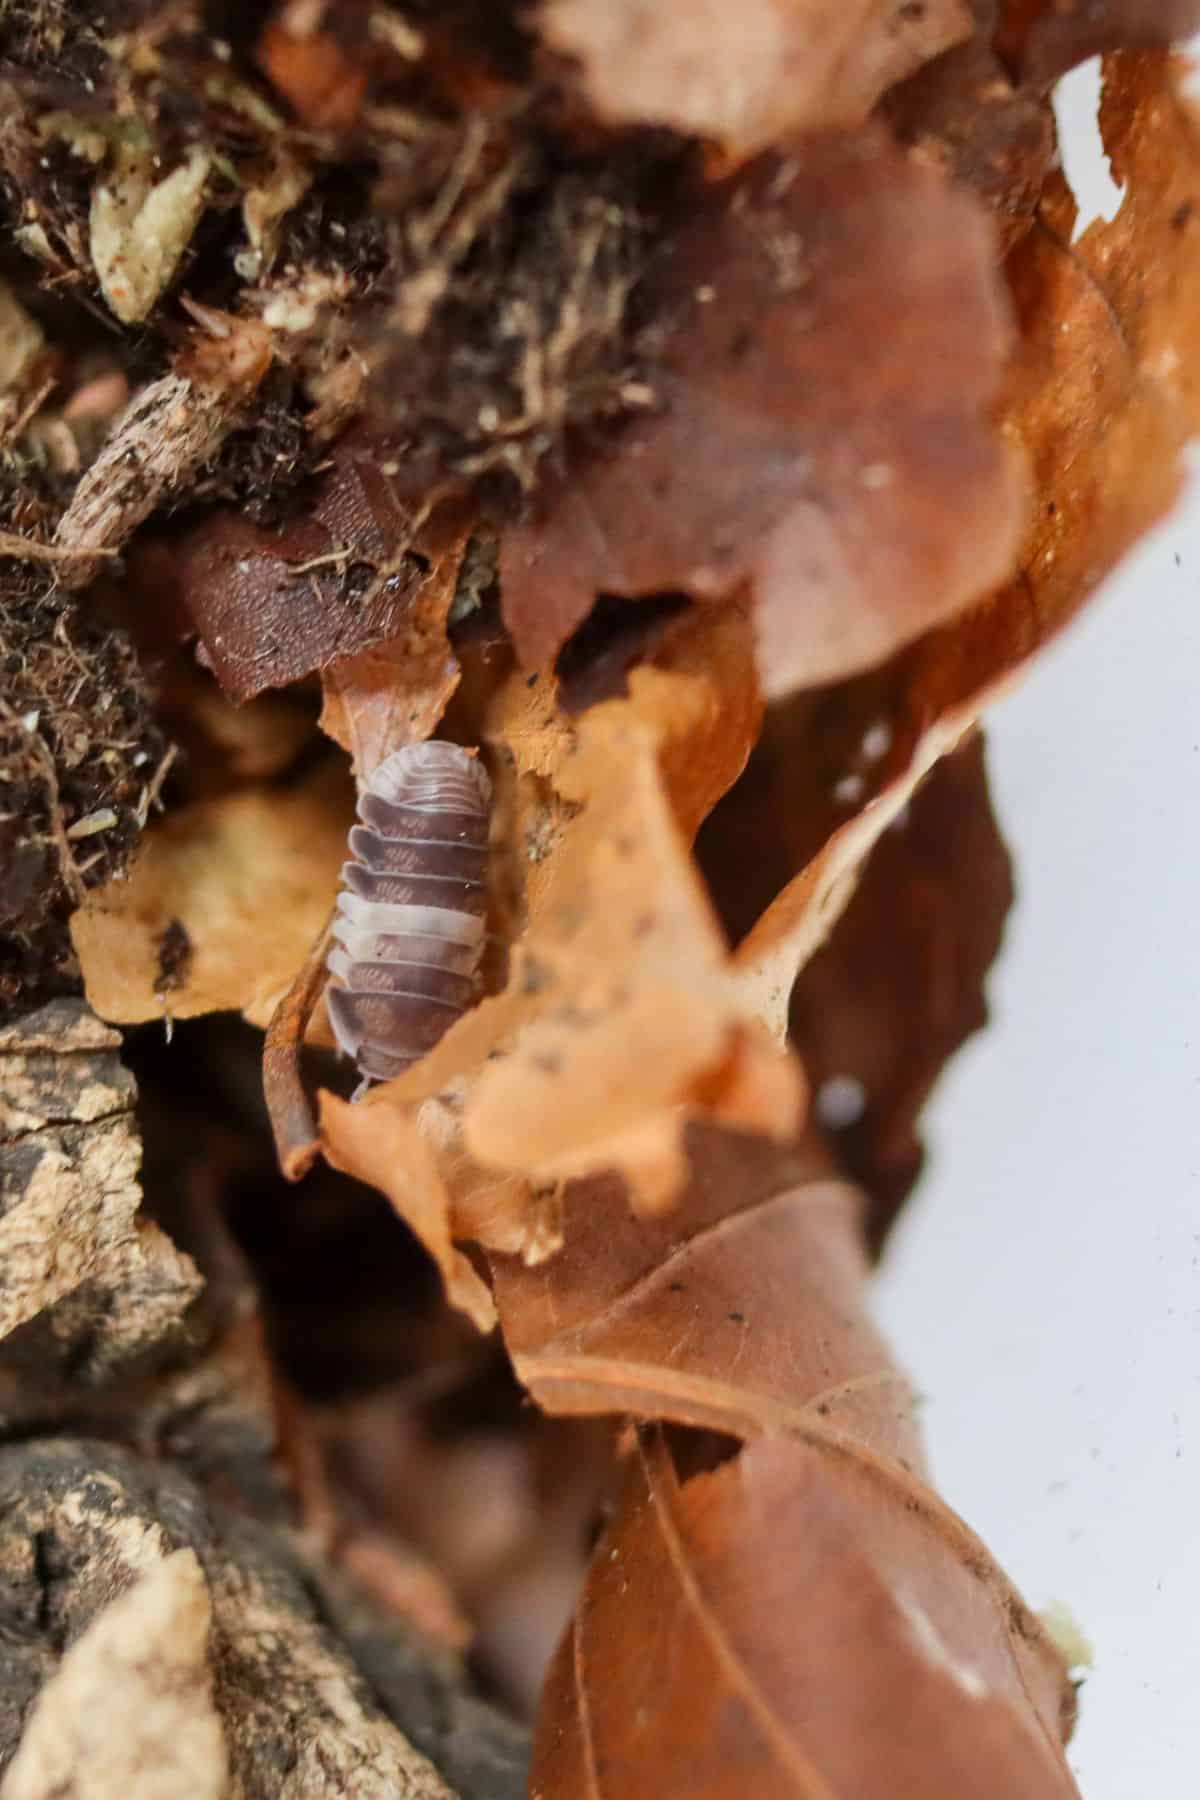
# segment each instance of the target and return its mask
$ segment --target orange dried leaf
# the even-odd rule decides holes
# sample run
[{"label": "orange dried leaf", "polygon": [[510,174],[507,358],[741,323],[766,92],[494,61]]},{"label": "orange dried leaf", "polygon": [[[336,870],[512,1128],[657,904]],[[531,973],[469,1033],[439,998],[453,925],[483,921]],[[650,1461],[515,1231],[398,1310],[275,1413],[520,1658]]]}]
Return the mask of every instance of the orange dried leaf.
[{"label": "orange dried leaf", "polygon": [[[546,1255],[555,1232],[537,1195],[568,1177],[603,1168],[622,1168],[643,1208],[663,1205],[682,1180],[681,1133],[688,1116],[709,1117],[786,1138],[798,1125],[804,1090],[798,1067],[767,1039],[730,978],[725,943],[688,853],[687,837],[743,763],[760,712],[745,616],[735,608],[696,617],[668,655],[669,667],[634,671],[628,699],[595,706],[577,728],[556,709],[551,688],[511,676],[497,695],[485,734],[505,783],[506,838],[518,854],[527,928],[513,952],[508,987],[460,1020],[421,1063],[362,1102],[360,1113],[413,1112],[433,1096],[442,1096],[437,1112],[422,1111],[462,1225],[486,1243]],[[351,1154],[340,1141],[331,1147],[344,1160]]]},{"label": "orange dried leaf", "polygon": [[328,1093],[321,1094],[320,1122],[326,1153],[333,1166],[371,1183],[384,1193],[433,1258],[443,1278],[448,1299],[467,1314],[480,1331],[489,1331],[495,1322],[495,1310],[487,1286],[463,1254],[454,1249],[451,1239],[451,1197],[439,1174],[436,1157],[413,1120],[397,1110],[349,1104]]},{"label": "orange dried leaf", "polygon": [[613,123],[652,123],[716,140],[736,155],[751,154],[793,134],[861,123],[882,91],[972,32],[973,22],[968,0],[935,0],[919,7],[878,0],[847,6],[844,0],[744,0],[736,8],[711,0],[699,8],[689,0],[553,0],[538,15],[539,32],[551,47],[579,61],[584,88],[597,113]]},{"label": "orange dried leaf", "polygon": [[1022,524],[1022,491],[1015,464],[986,417],[1010,338],[983,211],[873,132],[814,139],[707,190],[665,250],[646,303],[674,323],[655,373],[657,409],[544,493],[526,523],[509,531],[501,545],[502,605],[521,656],[530,667],[548,663],[601,594],[635,596],[682,590],[702,600],[726,595],[749,578],[757,616],[759,670],[769,697],[869,665],[981,594],[1010,570]]}]

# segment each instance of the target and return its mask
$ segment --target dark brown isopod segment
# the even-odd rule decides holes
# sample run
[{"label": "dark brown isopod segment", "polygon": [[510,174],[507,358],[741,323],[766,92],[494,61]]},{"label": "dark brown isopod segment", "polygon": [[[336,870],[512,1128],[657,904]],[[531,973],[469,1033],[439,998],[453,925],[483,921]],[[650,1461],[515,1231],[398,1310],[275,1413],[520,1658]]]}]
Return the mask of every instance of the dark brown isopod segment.
[{"label": "dark brown isopod segment", "polygon": [[345,865],[329,966],[328,1011],[340,1049],[354,1057],[365,1082],[394,1076],[427,1052],[471,1002],[484,939],[486,903],[486,854],[490,784],[479,762],[460,746],[433,742],[403,748],[382,762],[358,797],[360,824],[351,829],[350,846],[354,859]]}]

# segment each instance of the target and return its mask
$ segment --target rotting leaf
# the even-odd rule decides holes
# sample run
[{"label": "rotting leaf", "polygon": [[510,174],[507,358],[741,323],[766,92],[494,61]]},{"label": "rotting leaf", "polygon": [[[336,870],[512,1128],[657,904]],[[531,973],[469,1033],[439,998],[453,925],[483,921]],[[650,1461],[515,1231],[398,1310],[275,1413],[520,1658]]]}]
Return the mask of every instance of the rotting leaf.
[{"label": "rotting leaf", "polygon": [[502,539],[500,573],[504,613],[526,666],[545,666],[603,593],[630,596],[677,591],[712,600],[750,580],[756,609],[760,674],[768,696],[833,678],[884,659],[896,646],[961,608],[1010,571],[1021,530],[1022,490],[1015,463],[986,419],[1010,336],[985,216],[975,204],[872,131],[813,139],[708,188],[667,244],[644,297],[649,311],[675,319],[654,374],[657,409],[546,489],[526,520]]},{"label": "rotting leaf", "polygon": [[[829,776],[828,714],[796,700],[793,720],[768,719],[766,741],[783,725],[766,768],[776,796],[757,816],[787,820],[779,839],[797,846],[796,871],[745,932],[733,959],[756,1009],[782,1037],[794,977],[827,936],[851,893],[864,857],[939,757],[959,743],[988,703],[1077,611],[1130,545],[1167,509],[1179,490],[1182,448],[1200,421],[1200,333],[1192,300],[1200,275],[1200,240],[1192,210],[1200,184],[1200,139],[1193,116],[1172,91],[1168,59],[1152,54],[1109,59],[1101,123],[1115,170],[1126,183],[1126,198],[1114,221],[1097,221],[1072,245],[1073,204],[1061,178],[1050,178],[1034,226],[1016,246],[1007,266],[1021,333],[1002,412],[1005,435],[1022,446],[1034,475],[1036,498],[1015,579],[959,618],[934,630],[837,698],[850,717],[887,725],[888,751],[870,769],[846,768],[856,784],[851,807],[840,807],[836,776]],[[746,830],[733,807],[730,818],[745,861]],[[774,842],[770,862],[777,867],[781,843]]]},{"label": "rotting leaf", "polygon": [[667,125],[681,132],[714,139],[735,155],[750,155],[792,135],[862,123],[882,91],[969,34],[974,26],[968,0],[938,0],[916,7],[894,0],[745,0],[735,8],[710,0],[702,7],[680,0],[552,0],[538,14],[538,27],[548,46],[580,62],[584,88],[595,110],[610,123]]},{"label": "rotting leaf", "polygon": [[882,1794],[1071,1796],[1075,1791],[1060,1748],[1073,1716],[1073,1692],[1058,1652],[981,1544],[927,1485],[914,1418],[915,1398],[866,1315],[859,1197],[811,1143],[794,1152],[707,1127],[689,1132],[692,1183],[668,1219],[633,1224],[618,1181],[578,1183],[567,1192],[562,1253],[536,1270],[494,1256],[497,1308],[518,1371],[544,1408],[571,1413],[624,1412],[725,1433],[725,1453],[712,1458],[705,1439],[646,1429],[633,1449],[626,1486],[545,1689],[530,1790],[542,1800],[643,1791],[713,1796]]},{"label": "rotting leaf", "polygon": [[[179,548],[178,572],[182,599],[196,624],[206,657],[228,695],[239,701],[391,643],[421,641],[423,654],[437,652],[438,622],[453,595],[453,579],[469,528],[458,506],[414,499],[403,491],[402,465],[385,441],[354,431],[339,443],[306,511],[275,528],[256,525],[234,509],[221,509],[187,535]],[[365,668],[359,664],[344,677],[362,682]],[[364,679],[370,689],[374,674],[367,666]]]}]

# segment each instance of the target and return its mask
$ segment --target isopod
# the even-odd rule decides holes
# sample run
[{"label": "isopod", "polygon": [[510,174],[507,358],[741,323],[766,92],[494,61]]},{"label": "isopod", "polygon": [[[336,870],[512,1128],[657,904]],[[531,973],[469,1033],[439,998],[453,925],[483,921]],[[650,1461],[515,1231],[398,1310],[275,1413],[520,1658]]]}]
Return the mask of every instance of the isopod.
[{"label": "isopod", "polygon": [[452,743],[431,741],[404,747],[386,758],[359,791],[357,823],[348,836],[353,859],[345,863],[327,968],[332,980],[327,992],[328,1013],[340,1050],[354,1058],[365,1086],[398,1074],[425,1055],[474,1000],[486,929],[486,857],[491,786],[486,771],[472,754]]}]

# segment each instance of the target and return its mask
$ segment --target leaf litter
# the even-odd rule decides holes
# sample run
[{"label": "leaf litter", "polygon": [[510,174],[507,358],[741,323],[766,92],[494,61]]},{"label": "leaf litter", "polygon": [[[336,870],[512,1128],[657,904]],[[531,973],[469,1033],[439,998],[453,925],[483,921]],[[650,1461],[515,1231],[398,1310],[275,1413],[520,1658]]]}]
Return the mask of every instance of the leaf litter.
[{"label": "leaf litter", "polygon": [[[135,1032],[150,1131],[169,1146],[175,1107],[219,1124],[220,1157],[188,1164],[188,1231],[218,1203],[238,1221],[267,1312],[268,1403],[300,1509],[356,1582],[459,1642],[465,1604],[509,1694],[537,1689],[511,1595],[528,1590],[530,1644],[554,1638],[590,1532],[596,1545],[537,1710],[530,1794],[1066,1794],[1074,1693],[1061,1655],[980,1543],[929,1486],[910,1389],[864,1307],[869,1261],[920,1168],[919,1112],[947,1057],[984,1019],[983,985],[1012,891],[987,795],[977,718],[1173,500],[1196,419],[1197,125],[1164,45],[1200,20],[1196,6],[754,6],[733,37],[718,14],[558,0],[528,20],[507,9],[282,5],[218,40],[192,8],[64,8],[34,0],[0,18],[0,192],[21,223],[2,292],[15,350],[0,370],[0,515],[6,668],[26,680],[46,620],[87,679],[16,710],[9,792],[41,796],[29,832],[5,806],[6,1000],[29,1007],[79,976],[101,1020],[180,1023],[186,1103]],[[437,734],[479,750],[495,786],[485,994],[418,1065],[350,1105],[320,1006],[321,948],[359,781],[393,749]],[[1124,204],[1073,241],[1074,203],[1054,158],[1049,83],[1096,51],[1107,54],[1100,125]],[[448,1506],[475,1439],[434,1431],[423,1382],[465,1409],[476,1382],[510,1512]],[[498,1421],[523,1391],[587,1452],[555,1531],[524,1432]],[[305,1199],[340,1244],[365,1229],[389,1296],[369,1332],[305,1238]],[[208,1013],[240,1014],[267,1033],[267,1099],[284,1173],[307,1185],[277,1192],[258,1101],[246,1101],[247,1040],[218,1020],[214,1073],[186,1047]],[[46,879],[58,936],[39,962],[28,906]],[[408,1532],[457,1575],[458,1597],[414,1562]],[[425,1522],[382,1498],[421,1475]]]}]

